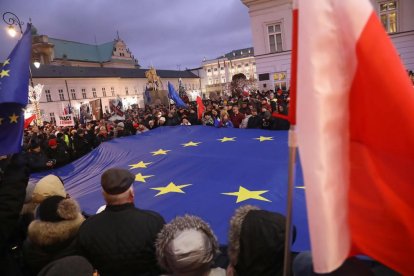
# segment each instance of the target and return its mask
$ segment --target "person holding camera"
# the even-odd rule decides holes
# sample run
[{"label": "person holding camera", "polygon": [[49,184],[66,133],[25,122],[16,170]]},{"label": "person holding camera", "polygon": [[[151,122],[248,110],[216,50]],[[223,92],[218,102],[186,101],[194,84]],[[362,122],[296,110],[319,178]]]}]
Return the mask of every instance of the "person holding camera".
[{"label": "person holding camera", "polygon": [[49,162],[53,162],[52,167],[57,167],[62,166],[70,162],[70,156],[63,145],[58,144],[56,139],[54,138],[53,138],[48,141],[48,146],[49,146],[46,151],[46,156],[50,159]]},{"label": "person holding camera", "polygon": [[29,145],[28,148],[27,159],[31,172],[37,172],[49,169],[52,169],[55,165],[57,160],[53,160],[49,158],[46,154],[41,148],[39,143],[34,140],[32,140]]}]

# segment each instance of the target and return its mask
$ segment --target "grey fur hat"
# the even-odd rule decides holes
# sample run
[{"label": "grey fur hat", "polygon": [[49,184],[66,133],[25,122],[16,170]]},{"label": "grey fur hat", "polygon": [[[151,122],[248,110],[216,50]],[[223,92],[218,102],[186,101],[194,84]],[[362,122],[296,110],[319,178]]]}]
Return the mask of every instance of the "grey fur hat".
[{"label": "grey fur hat", "polygon": [[164,269],[172,273],[182,275],[201,275],[197,273],[209,269],[214,259],[215,255],[219,252],[217,239],[208,224],[198,217],[189,215],[181,217],[177,217],[168,224],[166,224],[158,235],[156,242],[156,252],[159,265]]}]

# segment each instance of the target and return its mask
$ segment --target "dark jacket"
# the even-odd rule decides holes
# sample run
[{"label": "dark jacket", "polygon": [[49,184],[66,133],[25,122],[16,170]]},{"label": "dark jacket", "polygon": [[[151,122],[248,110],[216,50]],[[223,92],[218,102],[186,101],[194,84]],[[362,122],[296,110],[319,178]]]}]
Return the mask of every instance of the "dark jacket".
[{"label": "dark jacket", "polygon": [[59,144],[58,145],[55,149],[53,149],[49,147],[46,151],[46,154],[50,160],[56,160],[56,163],[54,167],[59,167],[64,165],[70,162],[70,157],[69,152],[65,150],[65,147]]},{"label": "dark jacket", "polygon": [[161,272],[158,267],[155,252],[155,241],[158,233],[162,228],[165,223],[164,219],[157,213],[152,211],[138,209],[132,204],[114,205],[108,205],[104,211],[87,219],[81,227],[79,231],[79,243],[84,256],[89,260],[102,276],[109,275],[157,275]]},{"label": "dark jacket", "polygon": [[32,151],[27,153],[27,158],[28,164],[31,170],[31,172],[36,172],[49,169],[52,167],[48,167],[46,164],[49,160],[49,159],[42,149],[40,152],[36,152]]},{"label": "dark jacket", "polygon": [[[26,158],[21,154],[14,155],[10,162],[4,159],[0,161],[1,170],[0,173],[0,250],[0,275],[19,275],[19,271],[12,247],[15,248],[15,243],[11,237],[14,233],[18,223],[19,214],[24,202],[27,184],[29,179],[29,171],[26,165]],[[21,248],[17,248],[18,252]]]},{"label": "dark jacket", "polygon": [[258,115],[254,116],[253,115],[248,119],[247,128],[252,129],[260,129],[262,124],[262,117]]},{"label": "dark jacket", "polygon": [[73,141],[75,153],[75,158],[78,158],[82,156],[91,151],[92,147],[92,146],[88,141],[84,135],[83,137],[77,134],[74,135]]}]

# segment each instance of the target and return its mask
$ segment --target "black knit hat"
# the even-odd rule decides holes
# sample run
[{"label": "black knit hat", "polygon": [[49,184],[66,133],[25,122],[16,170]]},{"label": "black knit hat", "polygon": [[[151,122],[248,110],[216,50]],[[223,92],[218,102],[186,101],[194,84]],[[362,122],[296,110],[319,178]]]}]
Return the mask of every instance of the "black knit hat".
[{"label": "black knit hat", "polygon": [[105,171],[102,175],[101,180],[101,184],[104,191],[109,194],[113,195],[120,194],[128,190],[134,181],[135,177],[132,173],[125,169],[116,168],[112,168]]},{"label": "black knit hat", "polygon": [[[77,208],[77,204],[71,204],[71,202],[67,202],[70,204],[63,204],[63,201],[73,201],[60,196],[52,196],[45,199],[38,207],[37,214],[40,220],[45,221],[53,222],[57,222],[69,219],[73,219],[73,212],[75,215],[77,210],[71,211],[73,210],[65,210],[70,209]],[[71,215],[67,215],[68,212]]]}]

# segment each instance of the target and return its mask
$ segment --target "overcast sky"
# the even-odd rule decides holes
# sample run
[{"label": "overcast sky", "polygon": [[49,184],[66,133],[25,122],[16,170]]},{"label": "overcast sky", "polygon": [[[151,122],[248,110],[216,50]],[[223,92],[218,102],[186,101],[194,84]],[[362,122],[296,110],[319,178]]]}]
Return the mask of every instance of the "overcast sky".
[{"label": "overcast sky", "polygon": [[[14,12],[26,24],[30,17],[39,34],[44,34],[50,37],[94,44],[96,39],[99,44],[111,41],[115,38],[117,29],[120,35],[139,62],[145,68],[153,64],[157,69],[193,68],[200,66],[203,57],[210,59],[215,58],[233,50],[252,46],[250,23],[247,7],[239,0],[124,0],[120,1],[102,0],[0,0],[0,10],[1,14],[7,11]],[[0,35],[0,60],[4,61],[18,40],[11,38],[6,32],[2,31]],[[1,20],[2,30],[6,29],[6,24]]]}]

